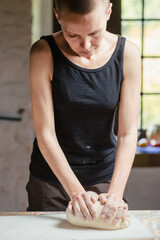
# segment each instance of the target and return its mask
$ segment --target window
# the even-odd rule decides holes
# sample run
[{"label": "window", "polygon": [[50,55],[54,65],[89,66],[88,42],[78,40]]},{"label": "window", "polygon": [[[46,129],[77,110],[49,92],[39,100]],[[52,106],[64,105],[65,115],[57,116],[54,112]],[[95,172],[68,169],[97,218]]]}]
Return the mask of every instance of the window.
[{"label": "window", "polygon": [[147,129],[149,125],[153,124],[160,123],[160,10],[160,1],[158,0],[150,1],[152,0],[134,0],[130,1],[126,0],[121,0],[121,34],[134,42],[139,46],[141,50],[142,60],[142,75],[141,98],[141,105],[139,117],[139,129]]}]

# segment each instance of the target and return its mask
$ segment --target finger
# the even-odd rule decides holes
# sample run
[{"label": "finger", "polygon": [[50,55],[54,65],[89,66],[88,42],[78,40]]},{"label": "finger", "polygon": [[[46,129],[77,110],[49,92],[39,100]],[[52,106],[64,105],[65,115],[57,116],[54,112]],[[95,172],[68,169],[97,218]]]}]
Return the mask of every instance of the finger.
[{"label": "finger", "polygon": [[118,222],[120,219],[125,221],[126,217],[127,219],[128,206],[123,200],[120,204],[119,208],[118,206],[118,211],[114,219],[114,222]]},{"label": "finger", "polygon": [[73,206],[74,210],[74,211],[76,215],[77,216],[82,220],[86,220],[86,219],[82,212],[81,213],[81,209],[78,203],[76,201]]},{"label": "finger", "polygon": [[118,208],[117,207],[113,205],[108,212],[102,215],[105,221],[107,222],[111,222],[114,218],[118,211]]},{"label": "finger", "polygon": [[107,197],[108,198],[107,194],[103,193],[104,194],[100,194],[98,199],[103,206],[107,201]]},{"label": "finger", "polygon": [[107,201],[104,207],[102,213],[102,217],[103,215],[104,220],[109,222],[112,221],[116,214],[117,214],[118,210],[119,202],[115,196],[113,195],[109,195],[106,197],[108,197]]},{"label": "finger", "polygon": [[102,215],[105,222],[109,223],[110,222],[111,222],[114,217],[114,215],[113,211],[109,211],[107,214],[103,215]]},{"label": "finger", "polygon": [[125,204],[124,217],[123,215],[122,220],[124,223],[127,219],[128,215],[128,204],[125,203]]},{"label": "finger", "polygon": [[88,218],[87,215],[88,214],[83,214],[87,212],[87,208],[83,202],[84,202],[82,195],[78,194],[74,199],[75,204],[74,202],[73,206],[74,204],[74,211],[76,212],[76,216],[77,214],[81,219],[86,220]]},{"label": "finger", "polygon": [[69,202],[68,209],[70,213],[74,216],[75,216],[74,207],[73,209],[72,202]]},{"label": "finger", "polygon": [[112,208],[113,203],[113,199],[114,198],[108,197],[106,202],[103,208],[101,213],[102,215],[106,215],[110,210],[111,206]]},{"label": "finger", "polygon": [[96,218],[97,216],[98,218],[98,213],[96,208],[94,204],[91,200],[92,197],[90,197],[87,195],[83,195],[84,200],[89,212],[90,212],[90,213],[92,220]]},{"label": "finger", "polygon": [[114,216],[113,222],[115,222],[115,223],[122,219],[123,216],[124,218],[124,213],[125,211],[123,207],[119,207],[121,208],[118,208],[118,211],[115,217]]},{"label": "finger", "polygon": [[91,200],[93,203],[97,202],[99,197],[98,194],[93,194],[95,195],[91,196]]},{"label": "finger", "polygon": [[86,202],[85,202],[83,197],[82,197],[79,202],[80,208],[83,214],[87,220],[91,221],[92,219],[91,213],[90,212],[86,204]]},{"label": "finger", "polygon": [[112,220],[114,217],[117,211],[115,207],[111,208],[113,209],[106,210],[108,211],[102,213],[102,215],[101,215],[103,219],[107,222],[113,221]]}]

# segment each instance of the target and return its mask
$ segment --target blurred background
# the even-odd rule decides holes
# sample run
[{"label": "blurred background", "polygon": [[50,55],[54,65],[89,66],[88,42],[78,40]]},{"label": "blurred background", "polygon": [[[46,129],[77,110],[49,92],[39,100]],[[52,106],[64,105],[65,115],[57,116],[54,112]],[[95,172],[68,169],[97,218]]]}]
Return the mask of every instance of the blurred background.
[{"label": "blurred background", "polygon": [[[25,211],[27,207],[27,196],[25,188],[29,175],[29,168],[30,158],[34,136],[34,132],[32,123],[29,87],[29,76],[28,71],[29,53],[31,45],[43,35],[48,35],[61,29],[53,15],[54,0],[0,0],[0,103],[0,211]],[[136,43],[139,47],[141,51],[142,61],[141,105],[139,114],[138,133],[138,140],[147,138],[146,132],[152,127],[155,138],[159,139],[160,133],[160,39],[160,0],[110,0],[113,4],[113,9],[112,16],[108,24],[108,30],[112,32],[123,36]],[[127,185],[129,204],[129,209],[152,209],[160,209],[160,153],[156,147],[152,149],[146,150],[148,146],[144,139],[142,147],[137,150],[131,174]],[[118,127],[115,120],[115,133]]]}]

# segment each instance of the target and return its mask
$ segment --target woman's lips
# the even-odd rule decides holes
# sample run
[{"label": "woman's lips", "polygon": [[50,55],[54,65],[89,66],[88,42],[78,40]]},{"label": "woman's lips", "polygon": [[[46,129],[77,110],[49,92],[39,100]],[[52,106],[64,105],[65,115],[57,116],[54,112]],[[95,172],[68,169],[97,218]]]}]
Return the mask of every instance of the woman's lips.
[{"label": "woman's lips", "polygon": [[91,51],[81,51],[82,54],[91,54],[93,52]]}]

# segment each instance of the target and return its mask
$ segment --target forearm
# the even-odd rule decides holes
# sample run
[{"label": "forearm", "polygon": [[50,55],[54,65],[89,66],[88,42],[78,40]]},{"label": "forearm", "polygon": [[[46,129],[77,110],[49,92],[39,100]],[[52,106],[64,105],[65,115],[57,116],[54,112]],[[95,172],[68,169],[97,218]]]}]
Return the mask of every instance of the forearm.
[{"label": "forearm", "polygon": [[120,197],[122,197],[124,192],[125,187],[129,176],[134,159],[136,148],[137,139],[137,135],[136,133],[132,135],[128,135],[123,137],[119,137],[119,138],[117,141],[117,149],[115,159],[115,164],[113,174],[109,188],[108,192],[111,193],[111,192],[114,193]]},{"label": "forearm", "polygon": [[51,134],[46,131],[45,133],[40,133],[42,134],[37,135],[38,145],[42,154],[53,172],[59,180],[71,199],[78,193],[86,190],[84,190],[84,189],[75,175],[72,170],[59,144],[56,136]]}]

